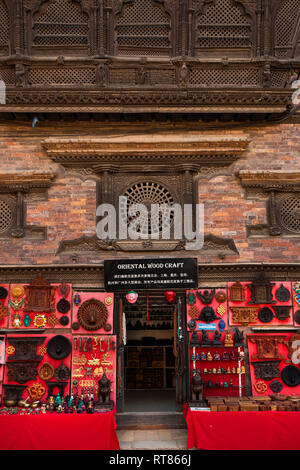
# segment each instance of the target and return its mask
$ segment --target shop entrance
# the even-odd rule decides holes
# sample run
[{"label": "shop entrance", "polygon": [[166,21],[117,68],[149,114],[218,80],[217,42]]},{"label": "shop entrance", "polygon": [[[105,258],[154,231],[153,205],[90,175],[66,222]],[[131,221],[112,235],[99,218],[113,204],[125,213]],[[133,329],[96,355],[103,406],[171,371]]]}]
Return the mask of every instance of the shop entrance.
[{"label": "shop entrance", "polygon": [[126,325],[126,344],[124,353],[124,412],[176,412],[176,377],[174,347],[174,321],[176,313],[176,305],[166,303],[163,294],[150,295],[144,295],[140,297],[137,303],[124,305],[124,310]]}]

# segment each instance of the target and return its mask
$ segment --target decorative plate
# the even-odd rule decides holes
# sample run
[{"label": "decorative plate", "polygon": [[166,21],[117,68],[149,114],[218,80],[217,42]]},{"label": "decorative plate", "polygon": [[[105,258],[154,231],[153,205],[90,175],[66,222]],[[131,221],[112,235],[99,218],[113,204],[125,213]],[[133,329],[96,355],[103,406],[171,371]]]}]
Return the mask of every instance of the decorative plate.
[{"label": "decorative plate", "polygon": [[38,369],[38,374],[41,379],[45,381],[50,380],[53,378],[54,374],[54,368],[50,363],[46,362]]},{"label": "decorative plate", "polygon": [[2,300],[6,299],[6,298],[8,294],[8,293],[7,289],[2,286],[0,286],[0,300]]},{"label": "decorative plate", "polygon": [[296,324],[299,325],[300,325],[300,310],[298,310],[295,312],[294,319]]},{"label": "decorative plate", "polygon": [[65,314],[70,311],[71,305],[69,301],[63,298],[58,302],[56,307],[59,313],[64,314]]},{"label": "decorative plate", "polygon": [[65,315],[61,317],[59,321],[62,326],[66,326],[68,325],[70,320],[69,320],[68,316],[65,316]]},{"label": "decorative plate", "polygon": [[101,328],[106,324],[108,316],[108,311],[104,303],[96,299],[90,299],[86,301],[79,307],[77,317],[78,321],[83,328],[89,331],[93,331],[97,330]]},{"label": "decorative plate", "polygon": [[258,315],[258,319],[263,323],[267,323],[271,322],[274,316],[273,312],[272,311],[269,307],[263,307],[263,308],[259,310]]},{"label": "decorative plate", "polygon": [[288,289],[281,284],[279,288],[276,290],[275,295],[276,299],[281,302],[288,302],[290,299],[291,295]]},{"label": "decorative plate", "polygon": [[60,335],[56,335],[50,339],[47,345],[47,351],[50,356],[54,359],[63,359],[68,356],[71,352],[72,347],[70,342],[69,339],[64,336]]},{"label": "decorative plate", "polygon": [[284,367],[281,372],[281,378],[284,384],[285,384],[290,387],[295,387],[299,385],[300,383],[300,371],[298,367],[291,365],[287,365],[289,366]]},{"label": "decorative plate", "polygon": [[226,291],[218,291],[215,296],[215,300],[216,299],[218,303],[222,303],[226,301],[227,297],[226,293],[224,292]]},{"label": "decorative plate", "polygon": [[34,317],[33,322],[36,328],[44,328],[46,326],[47,320],[46,316],[43,314],[38,314]]}]

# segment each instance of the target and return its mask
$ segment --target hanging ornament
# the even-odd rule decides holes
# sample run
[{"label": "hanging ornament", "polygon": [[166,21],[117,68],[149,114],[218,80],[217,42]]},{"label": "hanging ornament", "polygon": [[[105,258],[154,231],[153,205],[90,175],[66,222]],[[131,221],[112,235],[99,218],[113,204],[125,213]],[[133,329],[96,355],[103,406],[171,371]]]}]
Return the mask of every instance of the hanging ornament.
[{"label": "hanging ornament", "polygon": [[187,301],[188,305],[194,305],[196,302],[196,295],[194,291],[195,290],[191,290],[187,292]]},{"label": "hanging ornament", "polygon": [[131,304],[137,303],[136,302],[138,298],[138,294],[135,291],[131,290],[133,291],[129,291],[126,296],[127,301]]},{"label": "hanging ornament", "polygon": [[31,318],[30,318],[29,314],[26,314],[23,320],[24,326],[26,327],[30,326],[31,322]]},{"label": "hanging ornament", "polygon": [[174,291],[166,291],[164,295],[165,295],[166,300],[170,303],[171,303],[175,300],[176,294]]},{"label": "hanging ornament", "polygon": [[219,323],[219,331],[223,332],[224,331],[226,326],[224,321],[222,318]]},{"label": "hanging ornament", "polygon": [[80,305],[81,301],[81,298],[79,294],[75,294],[74,299],[74,303],[76,306]]},{"label": "hanging ornament", "polygon": [[20,315],[19,314],[15,314],[14,316],[13,314],[12,320],[12,324],[14,328],[20,328],[22,325],[22,320]]},{"label": "hanging ornament", "polygon": [[34,317],[33,322],[36,328],[44,328],[46,326],[47,320],[46,316],[43,314],[38,314]]}]

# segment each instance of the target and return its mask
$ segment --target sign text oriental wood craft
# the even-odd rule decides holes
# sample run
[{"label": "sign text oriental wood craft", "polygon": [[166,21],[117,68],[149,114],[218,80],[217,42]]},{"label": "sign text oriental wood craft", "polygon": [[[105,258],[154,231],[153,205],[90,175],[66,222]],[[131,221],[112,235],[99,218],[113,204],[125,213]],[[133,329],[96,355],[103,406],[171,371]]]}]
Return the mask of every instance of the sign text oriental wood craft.
[{"label": "sign text oriental wood craft", "polygon": [[126,289],[149,289],[192,288],[196,288],[198,284],[198,270],[196,258],[156,258],[154,259],[120,260],[105,260],[104,265],[105,288],[112,291]]}]

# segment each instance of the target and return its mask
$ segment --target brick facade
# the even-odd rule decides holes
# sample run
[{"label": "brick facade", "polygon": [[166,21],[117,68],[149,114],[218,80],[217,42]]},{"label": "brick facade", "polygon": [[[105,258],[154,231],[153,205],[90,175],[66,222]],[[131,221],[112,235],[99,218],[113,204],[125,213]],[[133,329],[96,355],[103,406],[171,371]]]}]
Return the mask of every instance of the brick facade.
[{"label": "brick facade", "polygon": [[[42,140],[50,136],[94,136],[143,131],[157,132],[157,125],[145,123],[135,124],[103,123],[53,123],[44,121],[32,130],[30,122],[7,122],[0,125],[1,145],[0,174],[25,174],[39,170],[41,172],[55,172],[57,176],[48,191],[47,197],[41,200],[29,194],[26,199],[27,205],[27,224],[37,226],[48,227],[46,240],[33,241],[22,238],[0,242],[1,247],[0,264],[22,264],[32,265],[70,262],[70,258],[56,254],[61,241],[75,239],[84,235],[93,235],[95,230],[96,184],[93,179],[84,180],[79,177],[65,174],[65,170],[50,159],[41,145]],[[268,263],[294,263],[298,261],[299,245],[299,238],[286,237],[247,238],[246,225],[266,223],[266,198],[259,196],[254,199],[245,197],[245,191],[236,175],[238,170],[245,169],[253,171],[262,170],[300,173],[299,153],[300,149],[299,119],[295,118],[286,123],[232,127],[209,129],[204,132],[215,135],[228,134],[242,134],[249,136],[250,144],[243,156],[229,168],[224,169],[211,178],[199,177],[199,201],[205,203],[205,233],[211,233],[217,236],[233,239],[240,254],[227,256],[224,262],[243,263],[261,262]],[[202,125],[160,123],[159,128],[160,132],[165,129],[176,132],[176,129],[203,132]],[[198,261],[212,263],[223,263],[219,258],[201,255]],[[101,252],[96,260],[94,254],[89,260],[85,255],[84,262],[100,263],[107,256]]]}]

